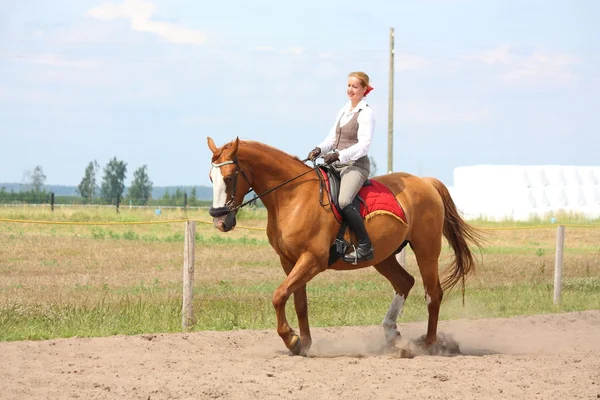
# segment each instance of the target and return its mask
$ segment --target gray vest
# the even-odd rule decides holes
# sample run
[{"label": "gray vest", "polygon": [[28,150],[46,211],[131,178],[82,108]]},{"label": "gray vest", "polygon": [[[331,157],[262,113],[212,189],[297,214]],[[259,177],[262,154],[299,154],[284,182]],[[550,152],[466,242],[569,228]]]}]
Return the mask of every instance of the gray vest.
[{"label": "gray vest", "polygon": [[345,149],[357,143],[358,143],[357,133],[359,125],[357,119],[359,115],[361,110],[355,113],[351,120],[343,126],[340,126],[340,120],[338,120],[336,131],[336,138],[334,146],[334,149],[341,150]]}]

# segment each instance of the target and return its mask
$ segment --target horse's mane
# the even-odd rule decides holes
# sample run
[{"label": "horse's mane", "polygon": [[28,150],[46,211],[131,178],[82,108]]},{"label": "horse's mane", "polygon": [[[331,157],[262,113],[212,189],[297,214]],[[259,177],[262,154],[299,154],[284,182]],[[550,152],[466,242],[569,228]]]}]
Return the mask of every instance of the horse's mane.
[{"label": "horse's mane", "polygon": [[285,152],[284,151],[274,147],[261,142],[250,140],[239,140],[239,147],[245,147],[256,148],[260,150],[277,153],[283,157],[287,158],[291,161],[296,162],[300,164],[305,167],[308,166],[301,160],[298,157]]}]

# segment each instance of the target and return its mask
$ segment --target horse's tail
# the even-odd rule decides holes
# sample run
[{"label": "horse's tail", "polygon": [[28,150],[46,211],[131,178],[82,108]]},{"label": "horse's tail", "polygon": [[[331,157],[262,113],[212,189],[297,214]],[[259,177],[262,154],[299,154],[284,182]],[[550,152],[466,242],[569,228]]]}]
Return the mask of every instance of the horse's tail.
[{"label": "horse's tail", "polygon": [[450,194],[446,186],[440,180],[433,178],[427,178],[440,195],[443,201],[444,209],[444,217],[443,234],[449,243],[454,252],[455,256],[451,264],[443,271],[441,283],[443,290],[451,290],[460,280],[462,284],[463,304],[464,302],[465,277],[475,269],[475,262],[472,251],[469,247],[468,242],[472,243],[481,249],[483,241],[482,232],[462,219]]}]

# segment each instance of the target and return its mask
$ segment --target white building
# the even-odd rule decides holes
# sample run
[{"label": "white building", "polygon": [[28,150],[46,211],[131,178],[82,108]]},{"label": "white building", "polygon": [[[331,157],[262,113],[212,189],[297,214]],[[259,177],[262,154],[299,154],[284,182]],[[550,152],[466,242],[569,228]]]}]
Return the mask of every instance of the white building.
[{"label": "white building", "polygon": [[589,218],[600,218],[600,166],[564,166],[552,165],[530,166],[504,165],[477,165],[454,168],[454,186],[449,188],[457,207],[465,219],[484,218],[490,220],[527,220],[533,217],[548,218],[549,214],[563,211],[576,213]]}]

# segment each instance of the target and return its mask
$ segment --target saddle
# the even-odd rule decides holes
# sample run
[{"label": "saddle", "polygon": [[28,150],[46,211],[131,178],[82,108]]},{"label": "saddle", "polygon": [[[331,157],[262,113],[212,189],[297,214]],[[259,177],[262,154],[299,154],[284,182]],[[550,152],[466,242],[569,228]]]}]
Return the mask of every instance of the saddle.
[{"label": "saddle", "polygon": [[[389,188],[379,181],[375,179],[371,180],[367,179],[352,202],[360,213],[363,218],[367,218],[369,215],[386,214],[392,216],[407,225],[407,217],[401,204]],[[348,248],[352,245],[344,240],[344,236],[349,227],[343,218],[338,201],[341,176],[333,167],[326,165],[320,165],[317,174],[320,180],[320,202],[323,207],[329,205],[336,219],[341,225],[335,240],[330,250],[329,261],[329,265],[334,263],[345,254]],[[323,189],[327,192],[329,204],[323,204]],[[397,251],[398,252],[407,244],[406,240]]]},{"label": "saddle", "polygon": [[[334,212],[338,221],[338,222],[342,222],[343,216],[342,218],[341,209],[339,206],[339,196],[341,177],[340,173],[336,170],[330,166],[322,165],[320,168],[322,173],[326,176],[328,184],[329,197],[332,207],[335,207]],[[358,207],[362,203],[366,208],[366,202],[357,194],[353,201],[353,204]],[[363,183],[362,187],[369,186],[371,185],[371,181],[367,177],[367,180]]]},{"label": "saddle", "polygon": [[[320,198],[322,199],[322,189],[327,190],[331,208],[337,221],[341,224],[335,241],[330,250],[329,265],[331,265],[343,256],[352,244],[344,239],[344,235],[349,228],[343,217],[339,204],[339,196],[341,176],[339,172],[330,166],[326,165],[320,165],[319,169],[325,181],[325,185],[323,185],[323,179],[321,181],[321,194]],[[358,193],[352,202],[359,210],[361,204],[367,209],[367,203]],[[362,187],[370,186],[372,182],[368,179],[363,183]]]}]

